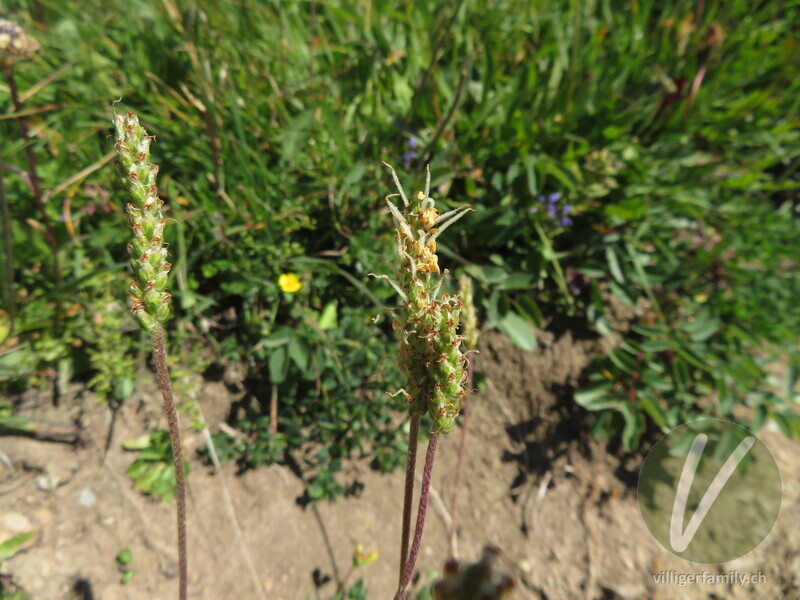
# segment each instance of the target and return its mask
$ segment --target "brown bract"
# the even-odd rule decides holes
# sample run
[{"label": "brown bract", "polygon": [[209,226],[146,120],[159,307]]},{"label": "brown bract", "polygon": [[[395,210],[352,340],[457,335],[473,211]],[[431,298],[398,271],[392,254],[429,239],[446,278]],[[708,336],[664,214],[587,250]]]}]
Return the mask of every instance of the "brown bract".
[{"label": "brown bract", "polygon": [[41,48],[39,43],[14,22],[4,19],[0,19],[0,64],[3,68],[9,66],[20,60],[24,60],[32,57]]}]

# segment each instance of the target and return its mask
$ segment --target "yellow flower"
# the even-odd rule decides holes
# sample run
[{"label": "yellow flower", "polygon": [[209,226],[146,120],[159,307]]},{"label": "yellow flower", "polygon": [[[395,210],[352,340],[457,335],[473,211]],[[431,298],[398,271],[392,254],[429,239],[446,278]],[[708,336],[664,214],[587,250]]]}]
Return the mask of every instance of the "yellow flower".
[{"label": "yellow flower", "polygon": [[294,293],[299,291],[302,286],[302,282],[296,274],[292,273],[284,273],[279,276],[278,280],[278,284],[282,291],[289,293]]},{"label": "yellow flower", "polygon": [[363,545],[358,544],[355,552],[353,556],[353,563],[354,567],[358,567],[368,565],[376,560],[379,554],[378,550],[374,550],[368,553],[364,551]]}]

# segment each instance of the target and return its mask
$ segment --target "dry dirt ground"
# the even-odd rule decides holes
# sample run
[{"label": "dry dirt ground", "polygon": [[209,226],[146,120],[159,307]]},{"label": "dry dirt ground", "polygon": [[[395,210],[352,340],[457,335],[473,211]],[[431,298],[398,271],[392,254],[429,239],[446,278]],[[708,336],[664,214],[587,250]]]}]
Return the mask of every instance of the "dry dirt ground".
[{"label": "dry dirt ground", "polygon": [[[458,552],[461,558],[476,559],[487,541],[503,549],[503,567],[518,580],[514,598],[550,599],[689,599],[800,598],[800,447],[766,430],[759,435],[774,453],[784,481],[782,512],[772,533],[759,548],[732,564],[697,566],[670,555],[650,536],[638,512],[635,487],[641,457],[625,456],[587,438],[587,417],[572,403],[571,394],[593,353],[609,340],[576,339],[569,333],[541,335],[539,352],[524,354],[498,334],[485,333],[476,363],[486,383],[473,398],[465,470],[460,494]],[[110,417],[91,395],[80,392],[62,400],[60,408],[49,407],[45,393],[26,394],[19,409],[36,421],[70,422],[80,417],[82,442],[75,446],[0,436],[0,542],[21,531],[34,529],[40,534],[23,552],[0,565],[0,570],[38,600],[89,598],[105,600],[167,600],[177,597],[174,504],[161,505],[136,492],[124,472],[134,458],[119,443],[162,424],[157,391],[143,382],[145,403],[135,415],[126,405],[119,414],[105,463],[102,455]],[[377,560],[348,577],[366,579],[370,598],[391,598],[396,584],[403,474],[382,475],[360,461],[350,466],[345,478],[363,483],[359,496],[302,507],[303,483],[285,466],[271,466],[236,475],[233,464],[222,469],[243,533],[240,539],[224,501],[222,478],[194,455],[203,442],[199,433],[188,432],[186,446],[192,461],[189,505],[190,597],[199,600],[332,598],[338,581],[347,577],[356,545],[380,552]],[[432,569],[440,572],[447,549],[447,521],[459,435],[442,439],[433,476],[433,497],[418,567],[418,587],[428,581]],[[683,573],[763,572],[767,582],[751,586],[654,584],[653,573],[671,570]],[[236,398],[222,383],[196,381],[200,406],[214,428]],[[135,575],[123,585],[114,557],[125,547],[132,550]],[[89,489],[95,503],[86,505]]]}]

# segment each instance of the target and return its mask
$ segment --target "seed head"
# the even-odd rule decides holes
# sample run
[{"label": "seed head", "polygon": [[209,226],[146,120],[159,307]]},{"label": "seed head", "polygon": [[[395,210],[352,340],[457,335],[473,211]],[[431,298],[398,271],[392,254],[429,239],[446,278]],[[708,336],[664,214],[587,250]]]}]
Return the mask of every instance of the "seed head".
[{"label": "seed head", "polygon": [[39,43],[14,22],[4,19],[0,19],[0,66],[5,67],[9,66],[20,60],[29,59],[39,51],[40,47]]},{"label": "seed head", "polygon": [[[435,432],[447,433],[452,429],[455,417],[459,414],[465,393],[467,357],[462,353],[463,336],[458,333],[462,305],[458,297],[438,296],[446,271],[441,273],[436,252],[436,236],[472,209],[465,205],[440,216],[430,195],[430,172],[428,171],[425,190],[408,198],[400,185],[397,175],[392,168],[392,175],[399,193],[387,197],[387,203],[394,222],[397,260],[393,267],[393,277],[385,275],[378,276],[388,280],[404,302],[391,312],[394,320],[393,326],[400,336],[400,371],[407,377],[403,393],[409,401],[409,411],[414,416],[430,415]],[[394,197],[401,197],[404,206],[398,207],[390,200]]]},{"label": "seed head", "polygon": [[172,296],[166,291],[171,264],[167,260],[168,252],[162,237],[166,221],[161,212],[163,201],[159,198],[156,183],[158,167],[150,162],[150,144],[152,139],[139,123],[137,115],[130,112],[124,115],[114,114],[114,120],[118,171],[124,188],[128,191],[131,201],[126,207],[132,239],[127,246],[133,278],[129,288],[131,310],[145,330],[150,331],[163,324],[169,317]]}]

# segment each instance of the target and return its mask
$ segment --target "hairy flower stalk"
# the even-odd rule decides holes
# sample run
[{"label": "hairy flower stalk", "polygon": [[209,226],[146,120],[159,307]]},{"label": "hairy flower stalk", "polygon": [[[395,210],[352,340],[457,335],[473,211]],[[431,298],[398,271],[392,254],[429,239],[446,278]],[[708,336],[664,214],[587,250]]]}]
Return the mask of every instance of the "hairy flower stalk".
[{"label": "hairy flower stalk", "polygon": [[166,290],[170,265],[167,261],[167,248],[163,241],[163,233],[166,221],[161,212],[163,201],[159,198],[156,183],[158,167],[150,162],[150,144],[152,139],[140,124],[136,115],[130,112],[125,115],[115,114],[114,121],[116,142],[115,147],[118,156],[117,165],[123,185],[130,195],[131,201],[126,207],[132,239],[128,246],[133,279],[130,285],[130,307],[142,327],[151,334],[158,379],[171,438],[176,481],[177,501],[177,520],[179,555],[179,600],[185,600],[187,595],[188,577],[186,534],[186,498],[180,429],[166,359],[163,326],[170,314],[171,295]]},{"label": "hairy flower stalk", "polygon": [[[424,526],[425,512],[438,434],[451,432],[466,393],[466,367],[468,360],[462,351],[463,337],[458,331],[462,303],[459,299],[440,292],[446,272],[439,270],[436,241],[440,234],[471,209],[465,205],[440,215],[430,194],[430,173],[428,169],[425,190],[408,199],[394,170],[388,165],[399,193],[387,196],[387,202],[394,221],[397,262],[392,269],[392,275],[376,276],[388,280],[403,301],[401,305],[389,311],[393,318],[393,327],[400,337],[400,358],[399,367],[407,383],[400,391],[408,401],[412,423],[407,468],[401,546],[399,587],[396,598],[403,598],[415,565]],[[417,438],[420,418],[426,414],[430,416],[432,423],[431,438],[427,452],[414,539],[409,554],[408,545]],[[402,199],[402,206],[396,206],[390,198]]]}]

